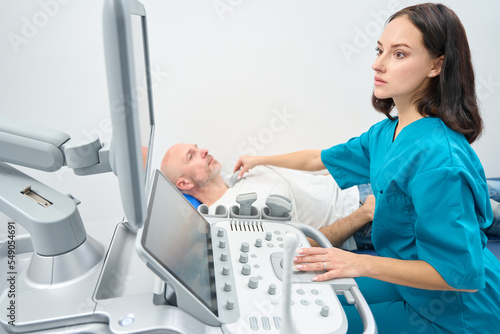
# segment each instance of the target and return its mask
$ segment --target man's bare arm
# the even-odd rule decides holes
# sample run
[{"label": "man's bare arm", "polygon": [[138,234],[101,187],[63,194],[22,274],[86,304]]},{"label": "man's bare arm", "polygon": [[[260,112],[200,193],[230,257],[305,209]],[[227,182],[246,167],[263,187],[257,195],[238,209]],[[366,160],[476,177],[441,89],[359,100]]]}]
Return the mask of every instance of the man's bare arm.
[{"label": "man's bare arm", "polygon": [[[358,230],[368,223],[373,220],[373,218],[375,207],[375,196],[369,195],[362,206],[350,215],[339,220],[329,225],[319,229],[327,238],[331,242],[334,247],[339,247]],[[320,246],[315,241],[309,238],[312,247]]]}]

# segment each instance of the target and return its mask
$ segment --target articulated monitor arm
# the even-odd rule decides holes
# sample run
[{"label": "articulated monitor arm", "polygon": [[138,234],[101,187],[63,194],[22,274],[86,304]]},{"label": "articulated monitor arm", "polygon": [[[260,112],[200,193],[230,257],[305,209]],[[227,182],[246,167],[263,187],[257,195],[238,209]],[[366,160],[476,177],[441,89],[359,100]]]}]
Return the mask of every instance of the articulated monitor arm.
[{"label": "articulated monitor arm", "polygon": [[72,168],[77,175],[84,175],[93,174],[111,171],[109,160],[109,145],[102,145],[98,137],[90,138],[71,138],[65,133],[60,131],[22,123],[5,117],[0,117],[0,161],[8,162],[18,165],[50,172],[58,170],[64,165]]},{"label": "articulated monitor arm", "polygon": [[80,246],[88,237],[75,202],[71,198],[58,192],[5,163],[0,162],[0,205],[0,211],[21,224],[30,234],[34,251],[41,256],[54,256],[66,253]]},{"label": "articulated monitor arm", "polygon": [[31,235],[34,251],[41,256],[55,256],[67,253],[79,247],[87,238],[86,232],[75,202],[73,199],[32,178],[4,162],[46,171],[55,171],[65,165],[73,169],[76,175],[86,175],[111,171],[109,160],[109,147],[101,145],[99,138],[85,139],[72,139],[66,134],[62,132],[31,125],[27,125],[4,117],[0,117],[0,185],[0,210],[26,228]]}]

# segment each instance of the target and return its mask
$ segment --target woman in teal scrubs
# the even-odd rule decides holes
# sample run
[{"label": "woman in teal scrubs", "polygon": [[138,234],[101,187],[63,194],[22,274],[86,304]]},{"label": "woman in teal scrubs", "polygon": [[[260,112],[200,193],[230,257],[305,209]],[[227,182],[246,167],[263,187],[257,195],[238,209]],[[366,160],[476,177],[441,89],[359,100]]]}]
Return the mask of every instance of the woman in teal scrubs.
[{"label": "woman in teal scrubs", "polygon": [[[500,324],[500,263],[486,247],[485,229],[492,224],[492,212],[485,176],[481,163],[470,145],[482,132],[482,124],[475,95],[474,76],[468,44],[464,29],[455,13],[443,5],[423,4],[402,9],[390,18],[377,44],[377,58],[372,67],[375,72],[373,106],[389,118],[373,126],[359,137],[322,151],[310,150],[269,157],[241,156],[235,167],[242,174],[255,166],[264,164],[311,171],[327,168],[342,189],[370,182],[377,200],[372,229],[372,240],[379,257],[348,252],[335,248],[303,248],[295,261],[300,269],[306,271],[326,270],[313,280],[321,281],[339,277],[358,277],[357,282],[374,315],[380,333],[496,333]],[[349,320],[349,333],[362,333],[362,324],[353,305],[344,307]],[[390,115],[395,106],[398,117]]]}]

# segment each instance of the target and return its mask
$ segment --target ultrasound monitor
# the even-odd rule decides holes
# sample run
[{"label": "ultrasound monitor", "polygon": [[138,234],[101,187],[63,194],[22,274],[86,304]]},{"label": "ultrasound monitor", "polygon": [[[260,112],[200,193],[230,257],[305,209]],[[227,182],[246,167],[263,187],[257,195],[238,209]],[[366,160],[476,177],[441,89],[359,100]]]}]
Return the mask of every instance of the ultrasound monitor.
[{"label": "ultrasound monitor", "polygon": [[143,248],[157,260],[165,268],[209,309],[216,315],[218,314],[215,291],[215,283],[213,274],[212,257],[210,246],[210,226],[207,222],[183,197],[173,185],[160,173],[156,173],[149,205],[148,214],[141,241]]},{"label": "ultrasound monitor", "polygon": [[135,230],[142,226],[145,219],[147,192],[150,186],[152,146],[154,134],[154,117],[147,34],[146,13],[143,5],[135,0],[105,0],[103,11],[103,33],[108,85],[108,90],[112,124],[112,135],[110,151],[110,163],[114,172],[118,176],[121,198],[128,226]]},{"label": "ultrasound monitor", "polygon": [[[139,255],[151,269],[161,277],[175,293],[175,304],[207,324],[214,326],[236,321],[239,316],[236,291],[222,291],[225,285],[230,284],[234,287],[234,279],[232,274],[222,274],[222,267],[213,259],[220,258],[219,250],[212,248],[212,240],[215,232],[206,220],[159,170],[154,170],[152,185],[148,208],[147,219],[137,235],[136,244]],[[233,305],[228,308],[228,302]]]}]

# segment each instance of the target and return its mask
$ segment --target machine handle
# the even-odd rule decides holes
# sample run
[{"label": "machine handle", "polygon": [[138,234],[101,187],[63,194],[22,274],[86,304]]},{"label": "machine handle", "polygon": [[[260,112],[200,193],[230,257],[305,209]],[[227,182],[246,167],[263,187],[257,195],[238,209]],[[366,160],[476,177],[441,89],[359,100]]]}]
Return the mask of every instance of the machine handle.
[{"label": "machine handle", "polygon": [[358,286],[354,285],[355,286],[351,286],[350,291],[355,301],[355,306],[362,320],[363,325],[364,329],[363,334],[377,334],[378,332],[375,320],[369,306],[364,298],[361,293]]},{"label": "machine handle", "polygon": [[290,222],[288,224],[293,226],[300,230],[306,237],[309,237],[315,240],[321,247],[325,248],[329,248],[333,247],[329,240],[320,232],[315,228],[309,225],[301,223]]},{"label": "machine handle", "polygon": [[[358,286],[354,282],[354,285],[351,285],[348,290],[351,294],[354,299],[354,303],[357,310],[362,320],[364,328],[364,334],[377,334],[378,332],[375,320],[371,311],[368,304],[361,293]],[[320,232],[315,228],[305,224],[291,222],[289,224],[297,228],[307,237],[314,239],[320,246],[324,248],[328,248],[333,247],[329,240]]]}]

